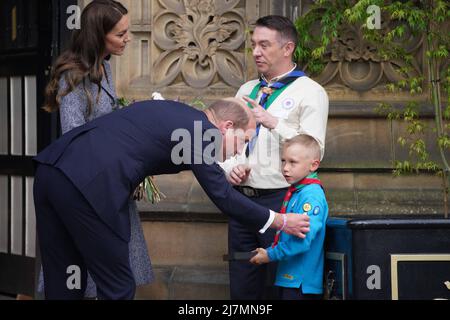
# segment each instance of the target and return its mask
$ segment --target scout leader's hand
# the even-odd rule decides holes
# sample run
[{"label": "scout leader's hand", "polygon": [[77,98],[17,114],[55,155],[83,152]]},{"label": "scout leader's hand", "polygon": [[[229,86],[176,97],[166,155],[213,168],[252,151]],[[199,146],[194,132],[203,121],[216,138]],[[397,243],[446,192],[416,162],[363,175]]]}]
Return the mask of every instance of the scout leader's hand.
[{"label": "scout leader's hand", "polygon": [[265,127],[269,129],[275,129],[278,124],[279,120],[268,112],[260,105],[254,100],[253,100],[246,96],[242,97],[246,102],[250,103],[252,107],[252,111],[255,118],[256,122],[261,124]]},{"label": "scout leader's hand", "polygon": [[258,253],[251,259],[250,258],[250,263],[257,265],[260,265],[265,263],[269,263],[270,261],[266,250],[262,248],[259,248],[253,251]]},{"label": "scout leader's hand", "polygon": [[310,218],[308,215],[291,213],[292,214],[284,214],[276,213],[275,218],[271,226],[273,228],[284,232],[287,234],[293,235],[303,239],[306,237],[306,233],[310,232]]},{"label": "scout leader's hand", "polygon": [[251,169],[249,166],[245,165],[239,165],[235,167],[234,167],[228,176],[228,181],[233,185],[239,185],[247,180],[250,174]]}]

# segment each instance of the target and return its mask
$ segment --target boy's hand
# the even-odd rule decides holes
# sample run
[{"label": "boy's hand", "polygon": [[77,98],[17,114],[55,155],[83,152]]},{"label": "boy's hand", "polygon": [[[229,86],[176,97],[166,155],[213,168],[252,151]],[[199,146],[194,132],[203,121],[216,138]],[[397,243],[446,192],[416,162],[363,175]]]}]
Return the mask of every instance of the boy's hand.
[{"label": "boy's hand", "polygon": [[233,185],[239,185],[247,180],[250,174],[251,169],[249,166],[245,165],[239,165],[235,167],[234,167],[228,176],[228,181]]},{"label": "boy's hand", "polygon": [[259,248],[254,251],[257,252],[257,256],[256,254],[250,261],[250,263],[257,265],[259,265],[270,262],[269,258],[267,254],[267,250],[266,250],[262,248]]}]

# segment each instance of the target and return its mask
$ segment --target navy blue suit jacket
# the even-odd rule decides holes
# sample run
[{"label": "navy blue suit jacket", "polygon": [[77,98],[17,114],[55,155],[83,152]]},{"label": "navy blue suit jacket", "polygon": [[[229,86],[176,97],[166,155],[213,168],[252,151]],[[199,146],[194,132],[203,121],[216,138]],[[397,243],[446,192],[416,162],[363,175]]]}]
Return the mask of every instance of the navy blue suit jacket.
[{"label": "navy blue suit jacket", "polygon": [[[204,161],[199,164],[174,164],[171,159],[172,148],[180,142],[171,140],[172,133],[177,129],[186,129],[194,138],[194,121],[201,121],[203,130],[216,129],[204,113],[184,104],[171,101],[143,101],[96,119],[67,133],[54,142],[34,158],[36,162],[59,168],[73,183],[84,196],[102,220],[127,242],[130,236],[128,201],[133,191],[147,175],[172,174],[185,170],[192,170],[199,183],[216,206],[223,212],[256,231],[264,227],[270,216],[269,209],[260,206],[234,190],[228,182],[222,169],[215,163],[209,164]],[[202,152],[211,142],[205,142],[199,145]],[[195,149],[192,142],[192,158]]]}]

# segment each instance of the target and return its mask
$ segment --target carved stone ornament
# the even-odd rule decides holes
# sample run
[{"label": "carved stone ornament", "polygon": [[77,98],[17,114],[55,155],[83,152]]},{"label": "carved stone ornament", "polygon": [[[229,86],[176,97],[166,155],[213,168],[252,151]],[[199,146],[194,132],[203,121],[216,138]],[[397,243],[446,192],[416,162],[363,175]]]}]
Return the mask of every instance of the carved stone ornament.
[{"label": "carved stone ornament", "polygon": [[221,80],[230,86],[239,87],[244,79],[244,56],[242,47],[245,41],[245,30],[244,13],[236,7],[240,0],[158,0],[163,9],[154,16],[154,44],[162,51],[153,64],[154,84],[160,87],[173,84],[180,75],[186,84],[194,88],[206,88],[214,82],[216,76],[219,75]]},{"label": "carved stone ornament", "polygon": [[414,57],[413,64],[413,70],[408,74],[402,74],[399,70],[407,64],[401,59],[389,60],[387,61],[380,58],[377,48],[367,42],[363,37],[359,26],[346,26],[338,35],[337,39],[333,43],[327,53],[329,57],[327,65],[321,74],[315,79],[324,85],[326,85],[336,81],[336,76],[346,86],[356,91],[367,91],[386,82],[386,79],[391,82],[398,81],[407,77],[416,76],[423,73],[421,63],[420,52],[422,48],[423,41],[423,37],[413,35],[407,30],[402,38],[394,41],[404,44],[407,53],[412,53]]}]

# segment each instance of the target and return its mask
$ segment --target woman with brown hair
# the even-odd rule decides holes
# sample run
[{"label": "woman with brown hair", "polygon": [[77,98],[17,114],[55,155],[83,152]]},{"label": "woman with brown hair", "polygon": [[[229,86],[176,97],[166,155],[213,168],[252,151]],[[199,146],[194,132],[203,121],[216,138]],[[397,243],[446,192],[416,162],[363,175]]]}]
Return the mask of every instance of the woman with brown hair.
[{"label": "woman with brown hair", "polygon": [[[73,32],[71,42],[68,49],[58,57],[53,67],[50,81],[46,89],[44,110],[51,112],[60,111],[61,125],[63,134],[94,119],[109,113],[117,108],[117,99],[109,61],[111,55],[121,56],[130,40],[128,11],[120,2],[109,0],[93,0],[83,11],[81,17],[81,28]],[[130,267],[133,273],[136,285],[142,285],[150,283],[153,279],[152,268],[145,241],[135,201],[130,198],[129,208],[131,235],[129,246]],[[38,291],[43,292],[45,282],[45,296],[49,299],[61,299],[79,297],[91,298],[99,296],[95,283],[96,279],[92,279],[88,273],[87,284],[82,283],[78,293],[75,289],[72,297],[54,297],[46,290],[49,286],[45,280],[46,268],[46,262],[43,260],[43,277],[41,272]],[[59,279],[64,283],[51,285],[66,285],[65,279]]]}]

